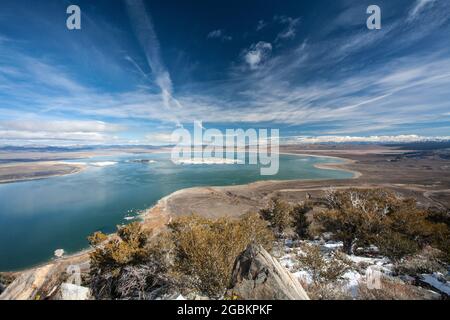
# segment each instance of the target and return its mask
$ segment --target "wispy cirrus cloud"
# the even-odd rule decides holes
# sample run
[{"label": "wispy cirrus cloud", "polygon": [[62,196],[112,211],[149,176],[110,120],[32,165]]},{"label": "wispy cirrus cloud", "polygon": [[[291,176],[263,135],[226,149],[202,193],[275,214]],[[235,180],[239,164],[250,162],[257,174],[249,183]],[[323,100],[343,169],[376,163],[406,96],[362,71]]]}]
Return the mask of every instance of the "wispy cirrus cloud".
[{"label": "wispy cirrus cloud", "polygon": [[285,30],[284,28],[277,36],[274,42],[278,42],[282,40],[291,39],[295,38],[297,32],[297,28],[300,22],[300,18],[294,18],[286,16],[275,16],[274,19],[277,22],[285,26]]},{"label": "wispy cirrus cloud", "polygon": [[256,31],[260,31],[264,29],[268,24],[267,22],[262,19],[260,20],[259,20],[256,27]]},{"label": "wispy cirrus cloud", "polygon": [[[403,16],[388,20],[379,32],[370,32],[354,23],[344,32],[332,32],[328,29],[303,32],[308,37],[300,38],[298,18],[279,17],[268,26],[262,20],[260,32],[255,32],[256,19],[250,24],[253,34],[248,38],[237,39],[226,46],[235,59],[234,63],[223,62],[226,69],[216,73],[213,81],[207,72],[215,65],[199,62],[201,77],[180,81],[177,77],[186,67],[175,68],[169,57],[179,55],[178,48],[171,48],[163,60],[161,46],[152,21],[142,2],[130,0],[127,5],[135,36],[125,38],[132,41],[138,40],[138,52],[124,50],[119,46],[95,49],[95,60],[83,59],[88,65],[86,78],[75,68],[49,55],[37,55],[18,46],[0,46],[0,129],[3,136],[25,141],[51,141],[52,135],[57,143],[72,143],[84,140],[89,143],[139,141],[147,143],[167,141],[168,134],[176,125],[202,121],[207,126],[244,126],[281,128],[284,135],[297,134],[320,136],[366,137],[370,136],[425,135],[438,136],[450,129],[447,120],[450,97],[450,69],[449,48],[441,41],[450,19],[444,12],[450,5],[438,0],[419,9],[420,24],[405,22],[410,11],[403,11]],[[130,74],[116,87],[110,77],[96,75],[96,65],[105,58],[114,71],[105,73],[112,76],[118,68],[117,79]],[[203,30],[196,41],[207,43],[195,54],[202,55],[211,44]],[[222,29],[213,31],[209,39],[218,39],[226,33]],[[281,34],[285,35],[278,39],[291,39],[278,46],[274,39]],[[353,10],[342,20],[347,21],[361,11]],[[342,28],[341,24],[330,21],[331,30]],[[107,50],[113,48],[118,60],[113,59]],[[221,59],[222,52],[215,53],[214,62]],[[130,81],[134,76],[140,81]],[[211,62],[209,55],[205,61]]]},{"label": "wispy cirrus cloud", "polygon": [[[180,93],[179,98],[184,108],[174,110],[170,113],[161,112],[162,99],[161,95],[140,90],[122,93],[103,93],[85,88],[80,84],[68,87],[59,95],[48,96],[44,92],[27,92],[27,88],[13,87],[14,92],[20,91],[34,102],[41,115],[49,113],[74,114],[85,118],[98,117],[106,117],[116,119],[133,119],[152,120],[171,123],[174,117],[185,123],[200,120],[211,123],[270,123],[301,126],[307,126],[316,123],[334,123],[334,129],[331,125],[327,130],[341,133],[362,132],[372,129],[390,129],[410,123],[438,121],[441,114],[449,110],[446,102],[449,94],[447,89],[450,85],[450,60],[437,56],[426,59],[418,58],[400,59],[382,68],[377,68],[363,75],[351,74],[342,78],[337,82],[333,79],[321,81],[310,84],[290,84],[277,79],[287,79],[293,68],[302,68],[308,64],[308,60],[297,66],[298,61],[290,61],[289,57],[277,58],[246,78],[225,85],[221,84],[202,93]],[[66,79],[62,82],[75,82],[67,75],[53,68],[51,78]],[[12,103],[9,108],[2,110],[5,117],[10,113],[14,118],[15,107]],[[226,99],[228,91],[238,94],[232,99]],[[47,81],[48,91],[54,86],[53,82]],[[93,122],[85,125],[95,128]],[[225,95],[220,98],[219,90]],[[62,124],[54,128],[64,127],[65,123]]]},{"label": "wispy cirrus cloud", "polygon": [[207,39],[219,39],[222,41],[230,41],[233,39],[232,36],[226,34],[225,30],[221,29],[217,29],[212,31],[207,34]]},{"label": "wispy cirrus cloud", "polygon": [[127,129],[123,126],[106,123],[101,121],[59,120],[51,120],[33,117],[26,119],[4,121],[0,121],[0,143],[4,144],[21,142],[32,143],[39,143],[52,142],[52,144],[97,144],[108,143],[121,140],[114,134]]},{"label": "wispy cirrus cloud", "polygon": [[425,10],[427,6],[429,6],[437,0],[416,0],[411,10],[410,10],[408,19],[411,20],[415,19],[421,12],[421,11]]},{"label": "wispy cirrus cloud", "polygon": [[145,53],[149,67],[150,67],[154,75],[156,84],[160,87],[164,104],[169,110],[173,107],[181,107],[179,101],[173,97],[173,84],[169,73],[162,60],[160,49],[160,44],[151,17],[147,12],[144,3],[140,0],[127,0],[126,2],[129,16],[137,37]]}]

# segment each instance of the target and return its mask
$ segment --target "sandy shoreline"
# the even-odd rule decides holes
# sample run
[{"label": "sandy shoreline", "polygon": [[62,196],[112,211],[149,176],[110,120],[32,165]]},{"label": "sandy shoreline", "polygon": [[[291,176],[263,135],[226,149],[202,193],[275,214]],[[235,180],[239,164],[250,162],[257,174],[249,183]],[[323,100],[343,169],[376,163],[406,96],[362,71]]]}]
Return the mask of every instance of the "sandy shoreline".
[{"label": "sandy shoreline", "polygon": [[280,152],[280,154],[291,155],[302,156],[322,158],[328,158],[340,160],[343,162],[339,163],[340,162],[332,163],[324,163],[314,164],[314,167],[319,169],[328,170],[335,170],[347,172],[352,173],[353,175],[352,179],[357,179],[362,176],[362,173],[358,171],[349,169],[345,167],[345,165],[352,164],[356,161],[342,157],[322,155],[302,153],[296,153]]},{"label": "sandy shoreline", "polygon": [[53,177],[75,174],[79,173],[86,169],[86,165],[74,163],[70,163],[59,161],[41,161],[43,162],[21,163],[9,163],[0,165],[0,184],[12,183],[45,179]]}]

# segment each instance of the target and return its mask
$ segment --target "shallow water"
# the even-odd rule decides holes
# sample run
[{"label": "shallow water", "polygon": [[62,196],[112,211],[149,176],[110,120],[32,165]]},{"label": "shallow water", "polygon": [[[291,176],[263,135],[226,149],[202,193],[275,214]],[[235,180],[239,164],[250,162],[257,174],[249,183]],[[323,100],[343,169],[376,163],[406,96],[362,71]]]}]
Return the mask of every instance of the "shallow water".
[{"label": "shallow water", "polygon": [[[153,205],[161,198],[179,189],[197,186],[220,186],[244,184],[260,180],[321,179],[333,179],[352,178],[352,173],[335,170],[325,170],[314,168],[315,163],[337,162],[337,159],[280,155],[280,170],[276,176],[261,176],[259,167],[255,165],[226,164],[220,165],[174,165],[166,154],[145,154],[95,158],[76,161],[91,163],[82,173],[39,180],[0,185],[0,271],[21,269],[41,263],[52,258],[55,249],[63,248],[69,254],[87,247],[86,237],[96,231],[113,232],[116,225],[127,223],[141,211]],[[138,159],[154,160],[151,162],[132,162]]]}]

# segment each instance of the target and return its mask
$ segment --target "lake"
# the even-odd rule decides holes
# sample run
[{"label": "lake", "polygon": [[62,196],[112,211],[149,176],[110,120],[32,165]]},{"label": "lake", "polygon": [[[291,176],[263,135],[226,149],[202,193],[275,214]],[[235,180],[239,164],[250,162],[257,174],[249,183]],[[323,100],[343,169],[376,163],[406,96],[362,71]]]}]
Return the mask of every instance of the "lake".
[{"label": "lake", "polygon": [[314,165],[318,163],[339,162],[336,159],[287,155],[280,155],[280,169],[276,176],[261,176],[258,165],[223,164],[205,165],[176,165],[171,162],[168,154],[145,154],[102,157],[78,160],[88,164],[87,169],[79,173],[39,180],[6,184],[0,184],[0,271],[16,270],[26,268],[46,261],[52,258],[55,250],[62,248],[69,254],[88,247],[86,237],[97,230],[109,233],[115,231],[117,225],[129,222],[143,210],[152,206],[161,198],[180,189],[198,186],[221,186],[245,184],[261,180],[324,179],[336,179],[351,178],[353,174],[345,171],[316,169]]}]

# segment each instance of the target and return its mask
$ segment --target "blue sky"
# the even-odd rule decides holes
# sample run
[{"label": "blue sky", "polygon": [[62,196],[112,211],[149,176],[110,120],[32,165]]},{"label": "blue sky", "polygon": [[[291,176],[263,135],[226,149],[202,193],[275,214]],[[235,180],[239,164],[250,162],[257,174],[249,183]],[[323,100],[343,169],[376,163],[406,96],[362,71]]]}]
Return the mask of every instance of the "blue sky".
[{"label": "blue sky", "polygon": [[[0,14],[0,144],[38,144],[61,145],[86,144],[162,144],[170,142],[170,133],[179,126],[192,127],[193,121],[202,121],[205,128],[278,128],[282,137],[290,141],[303,141],[310,136],[319,141],[323,135],[338,140],[393,139],[400,136],[407,140],[410,136],[443,137],[450,135],[450,2],[446,0],[295,1],[189,1],[91,0],[61,1],[2,0]],[[79,5],[82,12],[82,31],[66,29],[66,8],[71,4]],[[380,5],[382,12],[382,30],[368,30],[366,8],[372,4]]]}]

